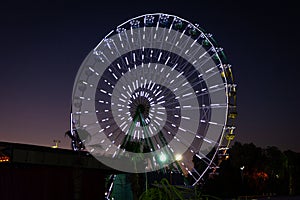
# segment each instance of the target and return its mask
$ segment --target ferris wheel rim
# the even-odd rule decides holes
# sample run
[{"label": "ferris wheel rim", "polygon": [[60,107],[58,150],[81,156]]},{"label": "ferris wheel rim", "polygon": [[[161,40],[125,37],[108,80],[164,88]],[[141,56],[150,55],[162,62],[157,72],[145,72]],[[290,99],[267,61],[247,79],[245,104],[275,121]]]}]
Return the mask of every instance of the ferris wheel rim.
[{"label": "ferris wheel rim", "polygon": [[[204,36],[213,48],[216,49],[215,45],[205,33],[196,26],[190,22],[182,18],[178,17],[174,15],[165,14],[161,13],[156,13],[152,14],[147,14],[143,15],[130,19],[118,26],[116,27],[119,28],[129,23],[130,23],[130,21],[141,18],[147,16],[152,15],[150,16],[156,15],[160,15],[158,16],[165,15],[170,16],[174,18],[182,20],[188,23],[188,24],[192,24],[201,34],[202,32],[204,35]],[[113,32],[118,29],[115,29],[105,36],[100,42],[91,52],[94,52],[101,44],[105,42],[105,40],[109,38],[113,33]],[[228,106],[226,109],[225,119],[226,117],[225,122],[222,131],[221,138],[224,139],[226,124],[228,119],[227,119],[229,111]],[[221,147],[222,143],[223,142],[219,142],[218,144],[217,142],[217,148],[215,152],[213,157],[215,157],[217,153],[217,150]],[[218,58],[220,65],[222,65],[223,67],[224,60],[219,57]],[[228,98],[226,98],[226,105],[230,105],[228,104],[230,103]],[[225,77],[224,81],[224,85],[226,86],[227,84],[227,80]],[[225,88],[225,92],[226,94],[229,92],[227,87],[224,87]],[[212,161],[213,163],[213,158],[212,160],[211,158],[209,166],[210,165]],[[80,74],[78,73],[76,77],[76,80]],[[73,90],[73,92],[75,87],[76,89],[76,85],[74,84]],[[209,165],[204,172],[205,173],[208,169]],[[88,59],[88,55],[87,57],[83,63]],[[202,176],[196,181],[198,182]]]}]

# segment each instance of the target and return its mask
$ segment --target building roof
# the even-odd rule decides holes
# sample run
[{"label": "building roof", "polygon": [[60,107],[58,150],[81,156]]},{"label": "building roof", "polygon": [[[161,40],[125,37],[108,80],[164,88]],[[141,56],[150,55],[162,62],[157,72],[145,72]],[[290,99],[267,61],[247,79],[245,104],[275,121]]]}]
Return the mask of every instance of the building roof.
[{"label": "building roof", "polygon": [[0,168],[1,164],[18,165],[24,164],[35,165],[51,166],[64,167],[76,167],[93,169],[97,169],[105,171],[109,173],[117,173],[117,171],[108,167],[97,160],[91,155],[85,151],[74,151],[66,149],[54,148],[42,146],[15,143],[5,142],[0,142],[0,157],[2,158],[2,162],[0,162]]}]

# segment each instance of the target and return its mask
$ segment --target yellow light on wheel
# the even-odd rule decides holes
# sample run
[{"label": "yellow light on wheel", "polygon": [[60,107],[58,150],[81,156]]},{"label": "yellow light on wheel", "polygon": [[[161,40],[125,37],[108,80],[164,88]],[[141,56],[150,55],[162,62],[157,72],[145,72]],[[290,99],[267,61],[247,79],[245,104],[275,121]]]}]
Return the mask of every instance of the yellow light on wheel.
[{"label": "yellow light on wheel", "polygon": [[180,154],[176,154],[175,156],[175,160],[178,161],[182,160],[182,155]]}]

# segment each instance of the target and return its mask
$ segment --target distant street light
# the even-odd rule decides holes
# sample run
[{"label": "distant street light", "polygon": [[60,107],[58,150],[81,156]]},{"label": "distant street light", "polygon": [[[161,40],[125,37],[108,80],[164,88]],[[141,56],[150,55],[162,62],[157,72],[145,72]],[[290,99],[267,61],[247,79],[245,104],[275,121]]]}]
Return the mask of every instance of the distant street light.
[{"label": "distant street light", "polygon": [[242,191],[244,191],[244,175],[243,171],[245,167],[246,166],[241,166],[240,168],[241,172],[241,176],[242,186]]},{"label": "distant street light", "polygon": [[60,143],[60,140],[54,140],[52,141],[56,144],[51,147],[53,148],[58,148],[58,144]]}]

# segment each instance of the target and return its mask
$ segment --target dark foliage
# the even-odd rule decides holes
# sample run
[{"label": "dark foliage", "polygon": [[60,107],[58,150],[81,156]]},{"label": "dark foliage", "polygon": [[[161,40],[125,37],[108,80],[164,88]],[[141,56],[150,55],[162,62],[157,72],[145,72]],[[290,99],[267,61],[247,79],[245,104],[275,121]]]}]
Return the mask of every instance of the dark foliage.
[{"label": "dark foliage", "polygon": [[289,151],[282,152],[276,147],[270,147],[264,148],[256,147],[253,143],[247,144],[242,144],[236,141],[230,150],[229,149],[230,159],[222,162],[219,175],[211,179],[208,179],[203,188],[204,193],[212,194],[221,197],[234,197],[246,195],[300,195],[300,153]]}]

